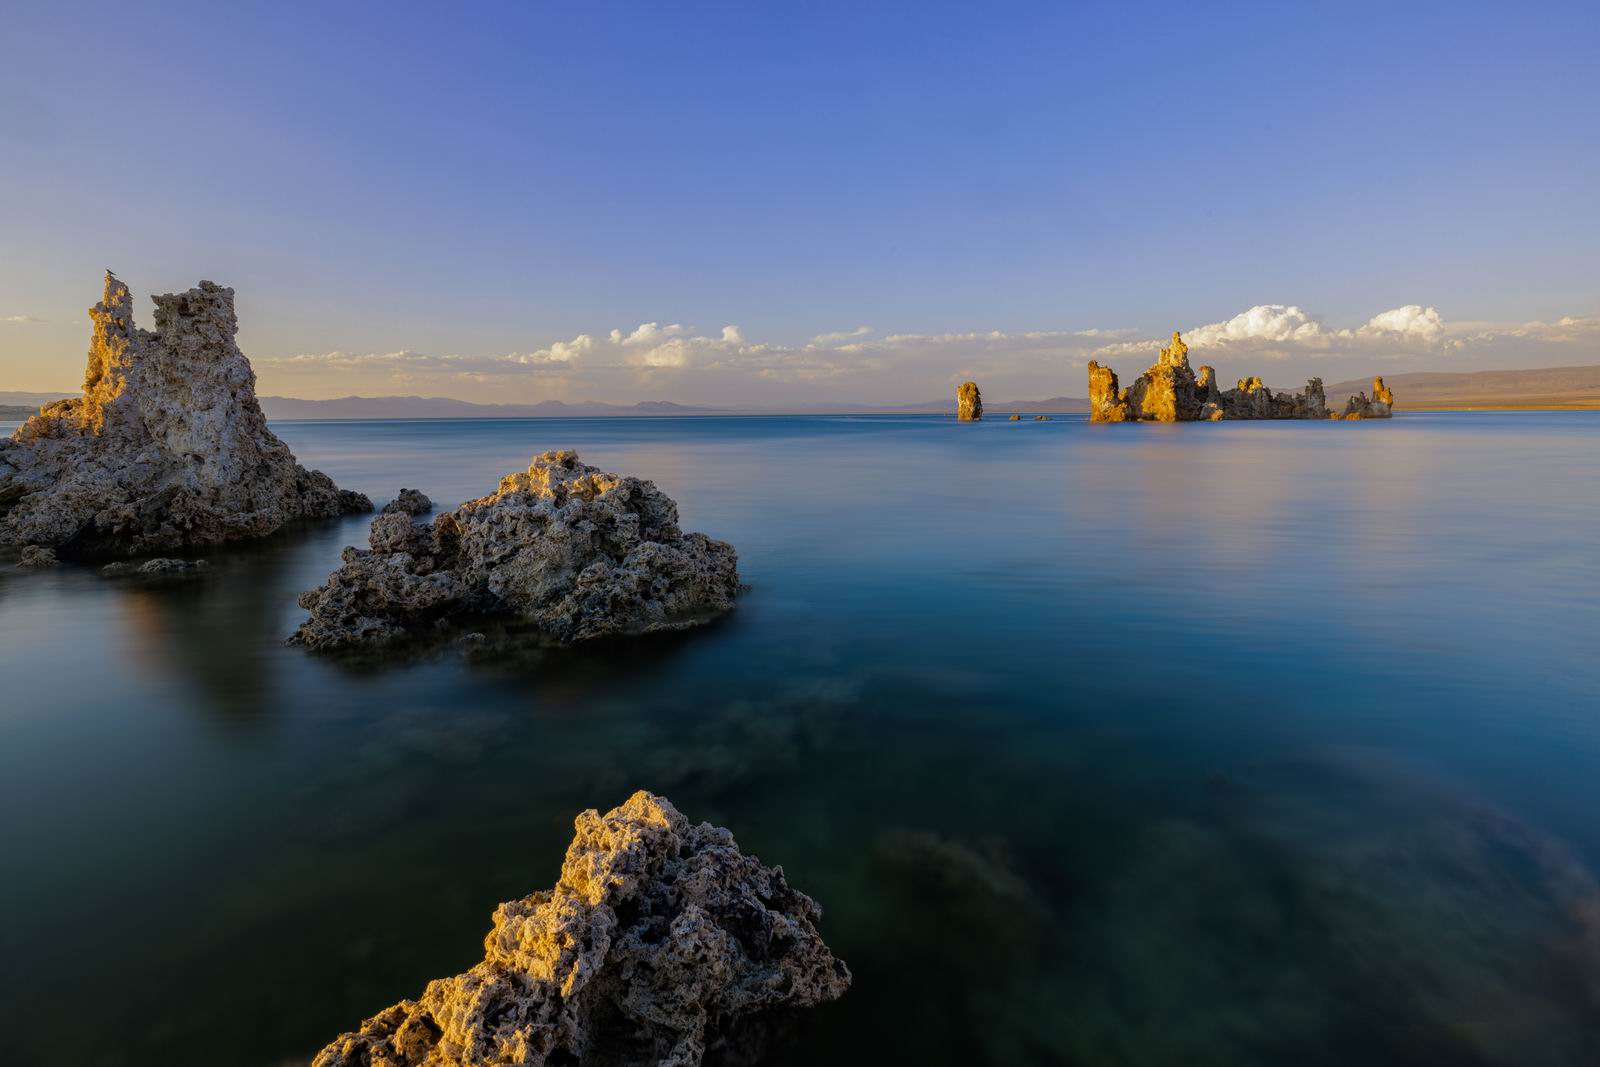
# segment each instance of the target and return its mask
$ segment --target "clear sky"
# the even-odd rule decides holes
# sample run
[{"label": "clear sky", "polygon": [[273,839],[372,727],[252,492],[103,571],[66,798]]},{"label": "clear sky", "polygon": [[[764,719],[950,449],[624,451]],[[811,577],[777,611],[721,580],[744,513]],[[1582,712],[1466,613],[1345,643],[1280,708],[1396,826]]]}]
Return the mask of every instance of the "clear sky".
[{"label": "clear sky", "polygon": [[1087,358],[1137,371],[1171,328],[1195,329],[1199,361],[1284,384],[1406,370],[1600,363],[1600,3],[1036,4],[747,3],[293,4],[10,4],[0,23],[0,390],[75,388],[102,268],[114,268],[139,300],[209,278],[237,289],[241,339],[267,393],[313,397],[410,393],[481,400],[912,401],[934,398],[970,374],[995,398],[1084,395]]}]

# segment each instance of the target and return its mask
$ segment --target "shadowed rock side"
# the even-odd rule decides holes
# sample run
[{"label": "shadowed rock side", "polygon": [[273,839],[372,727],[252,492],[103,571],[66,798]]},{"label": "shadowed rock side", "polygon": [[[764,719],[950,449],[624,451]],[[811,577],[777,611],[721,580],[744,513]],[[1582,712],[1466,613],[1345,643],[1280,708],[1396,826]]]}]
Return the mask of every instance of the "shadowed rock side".
[{"label": "shadowed rock side", "polygon": [[372,510],[369,499],[340,489],[326,475],[299,467],[287,446],[270,431],[255,396],[255,374],[233,340],[237,328],[232,291],[205,280],[186,293],[155,297],[155,332],[134,327],[129,289],[108,273],[102,301],[90,310],[93,332],[82,396],[49,404],[0,445],[0,544],[54,546],[72,555],[135,555],[267,535],[294,520]]},{"label": "shadowed rock side", "polygon": [[959,388],[957,396],[958,410],[958,421],[980,421],[983,413],[981,394],[976,382],[964,382]]},{"label": "shadowed rock side", "polygon": [[1198,374],[1191,369],[1187,356],[1188,348],[1177,331],[1173,333],[1171,344],[1161,350],[1157,362],[1123,390],[1114,371],[1093,361],[1088,364],[1091,422],[1161,421],[1220,421],[1226,419],[1350,419],[1389,418],[1394,399],[1380,377],[1374,379],[1372,399],[1363,394],[1350,399],[1342,412],[1329,412],[1321,378],[1312,378],[1300,394],[1274,393],[1257,376],[1239,380],[1235,388],[1225,391],[1218,389],[1212,367],[1200,366]]},{"label": "shadowed rock side", "polygon": [[370,549],[345,548],[342,564],[321,588],[302,594],[298,602],[312,614],[289,641],[315,649],[384,644],[419,635],[446,617],[465,614],[513,616],[531,625],[544,639],[562,644],[600,637],[689,627],[731,608],[740,585],[733,546],[698,533],[681,533],[676,504],[651,482],[606,473],[581,463],[574,451],[557,451],[537,455],[526,472],[505,476],[496,492],[418,525],[404,512],[380,514],[371,523]]},{"label": "shadowed rock side", "polygon": [[641,791],[602,817],[593,808],[580,815],[555,889],[499,905],[485,941],[485,959],[463,974],[431,982],[418,1000],[404,1000],[365,1021],[358,1031],[342,1035],[318,1054],[312,1067],[458,1067],[651,1064],[696,1067],[710,1051],[719,1062],[753,1062],[766,1052],[766,1039],[787,1013],[837,999],[850,986],[850,971],[829,950],[814,927],[822,911],[812,899],[788,886],[782,871],[741,853],[729,831],[703,823],[693,827],[666,799]]}]

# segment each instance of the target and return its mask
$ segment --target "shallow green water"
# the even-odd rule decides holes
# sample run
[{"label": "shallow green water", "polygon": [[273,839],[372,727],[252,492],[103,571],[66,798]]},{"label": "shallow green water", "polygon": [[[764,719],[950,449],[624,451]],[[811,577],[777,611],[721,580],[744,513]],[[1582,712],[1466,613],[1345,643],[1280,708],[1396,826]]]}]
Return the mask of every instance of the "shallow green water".
[{"label": "shallow green water", "polygon": [[1600,660],[1599,417],[1577,414],[1416,415],[1382,423],[1127,427],[892,418],[286,423],[276,427],[303,460],[384,501],[403,483],[447,505],[483,492],[538,450],[576,446],[587,462],[653,479],[679,501],[685,525],[734,542],[750,590],[724,622],[689,635],[484,665],[447,658],[361,670],[285,648],[297,591],[317,584],[366,529],[358,517],[219,556],[199,581],[143,586],[75,568],[0,576],[0,979],[13,1063],[48,1065],[223,1064],[270,1067],[303,1057],[367,1014],[477,960],[494,903],[552,884],[577,811],[614,806],[639,786],[667,794],[690,818],[715,821],[825,905],[824,935],[857,975],[847,998],[814,1014],[786,1061],[1128,1064],[1590,1064],[1600,1060]]}]

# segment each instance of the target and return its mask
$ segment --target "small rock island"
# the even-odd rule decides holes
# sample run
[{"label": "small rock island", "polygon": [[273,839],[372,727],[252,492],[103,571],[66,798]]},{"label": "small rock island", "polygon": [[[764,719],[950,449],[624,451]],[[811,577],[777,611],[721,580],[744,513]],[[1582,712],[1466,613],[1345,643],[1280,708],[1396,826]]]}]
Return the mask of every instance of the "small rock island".
[{"label": "small rock island", "polygon": [[959,421],[981,421],[983,413],[983,408],[981,394],[978,386],[975,382],[969,381],[964,383],[959,387],[957,395],[957,416]]},{"label": "small rock island", "polygon": [[740,586],[736,552],[730,544],[679,529],[676,503],[649,481],[607,473],[582,463],[574,451],[552,451],[536,456],[526,472],[504,476],[496,492],[418,524],[406,510],[387,510],[371,521],[369,549],[345,548],[342,564],[321,587],[302,594],[297,602],[311,613],[288,642],[317,650],[383,645],[421,636],[451,616],[499,616],[525,624],[544,643],[567,644],[601,637],[688,628],[731,609]]},{"label": "small rock island", "polygon": [[1091,422],[1156,421],[1161,422],[1281,419],[1315,419],[1354,420],[1392,417],[1393,396],[1380,377],[1374,378],[1372,399],[1363,393],[1349,399],[1341,413],[1328,410],[1321,378],[1311,378],[1302,393],[1272,393],[1257,376],[1239,380],[1235,388],[1223,392],[1216,386],[1214,368],[1202,365],[1197,376],[1188,363],[1188,347],[1175,330],[1170,345],[1161,350],[1157,362],[1123,390],[1114,371],[1091,360],[1088,365]]},{"label": "small rock island", "polygon": [[481,961],[462,974],[430,982],[417,1000],[401,1000],[332,1042],[315,1057],[312,1067],[463,1067],[652,1064],[668,1067],[699,1067],[710,1048],[722,1052],[719,1062],[752,1062],[764,1052],[788,1015],[842,997],[851,983],[851,972],[831,953],[814,926],[822,911],[813,899],[787,885],[783,872],[741,852],[730,832],[706,823],[692,825],[667,799],[642,791],[602,817],[593,808],[579,815],[556,887],[497,907]]},{"label": "small rock island", "polygon": [[0,545],[48,547],[70,557],[139,555],[264,536],[295,520],[332,517],[373,510],[366,496],[338,488],[326,474],[299,466],[286,444],[271,432],[255,396],[255,373],[235,342],[234,291],[206,280],[185,293],[155,296],[155,332],[134,327],[129,289],[108,272],[101,302],[89,310],[93,330],[82,396],[50,403],[0,444]]}]

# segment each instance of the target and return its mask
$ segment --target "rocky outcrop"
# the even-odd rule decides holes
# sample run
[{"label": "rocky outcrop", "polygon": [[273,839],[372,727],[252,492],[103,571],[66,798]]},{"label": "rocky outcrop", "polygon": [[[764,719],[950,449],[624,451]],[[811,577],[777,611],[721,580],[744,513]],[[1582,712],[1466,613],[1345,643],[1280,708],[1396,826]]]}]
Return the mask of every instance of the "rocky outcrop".
[{"label": "rocky outcrop", "polygon": [[418,490],[407,488],[401,488],[396,498],[383,507],[382,512],[386,514],[399,513],[415,516],[424,515],[432,511],[434,505],[430,498]]},{"label": "rocky outcrop", "polygon": [[233,340],[237,329],[232,290],[207,281],[184,293],[155,297],[155,332],[134,327],[129,289],[108,273],[102,301],[90,310],[93,332],[82,396],[49,404],[0,445],[0,544],[47,544],[73,555],[133,555],[268,535],[291,521],[372,510],[364,495],[340,490],[325,474],[299,467],[287,446],[270,431],[255,396],[255,374]]},{"label": "rocky outcrop", "polygon": [[1093,361],[1088,364],[1091,422],[1155,421],[1168,422],[1235,419],[1307,419],[1386,418],[1391,414],[1393,397],[1378,378],[1374,382],[1375,399],[1369,402],[1364,395],[1352,398],[1343,413],[1329,412],[1321,378],[1309,379],[1306,389],[1297,394],[1272,392],[1257,376],[1238,380],[1235,388],[1223,392],[1216,384],[1214,369],[1203,365],[1196,374],[1188,364],[1188,348],[1177,331],[1173,333],[1171,344],[1160,351],[1158,362],[1123,390],[1114,371]]},{"label": "rocky outcrop", "polygon": [[676,504],[651,482],[606,473],[581,463],[574,451],[557,451],[537,455],[526,472],[505,476],[496,492],[436,516],[430,524],[416,524],[404,513],[380,514],[371,524],[368,549],[346,548],[342,564],[322,587],[303,594],[298,602],[312,613],[289,641],[314,649],[385,644],[427,633],[443,619],[461,614],[513,617],[543,640],[563,644],[606,636],[689,627],[731,608],[740,585],[733,546],[698,533],[681,533]]},{"label": "rocky outcrop", "polygon": [[703,823],[694,827],[666,799],[641,791],[603,817],[591,809],[580,815],[556,887],[499,906],[485,941],[485,958],[465,973],[431,982],[418,1000],[403,1000],[336,1039],[316,1056],[312,1067],[471,1067],[651,1064],[696,1067],[711,1049],[721,1062],[752,1062],[765,1051],[765,1037],[792,1012],[837,999],[850,986],[850,972],[829,950],[815,929],[822,911],[812,899],[787,885],[783,872],[741,852],[729,831]]},{"label": "rocky outcrop", "polygon": [[1373,396],[1369,399],[1365,393],[1359,393],[1349,398],[1343,411],[1339,417],[1354,420],[1391,417],[1394,401],[1392,392],[1385,385],[1381,377],[1374,377],[1373,382]]},{"label": "rocky outcrop", "polygon": [[957,416],[959,421],[978,421],[982,419],[983,410],[981,394],[976,383],[970,381],[962,384],[958,389],[957,398],[958,411]]}]

